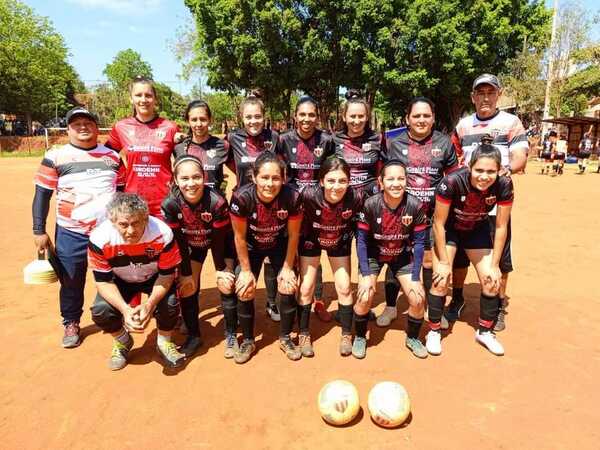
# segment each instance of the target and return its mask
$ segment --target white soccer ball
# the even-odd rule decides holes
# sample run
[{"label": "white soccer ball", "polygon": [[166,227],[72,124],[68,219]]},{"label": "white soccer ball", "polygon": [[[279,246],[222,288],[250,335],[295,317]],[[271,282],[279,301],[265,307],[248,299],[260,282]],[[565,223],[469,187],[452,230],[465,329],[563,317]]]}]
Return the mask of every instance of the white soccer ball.
[{"label": "white soccer ball", "polygon": [[323,386],[318,395],[318,408],[323,419],[327,422],[334,425],[343,425],[348,423],[356,417],[359,411],[359,399],[358,392],[353,384],[345,380],[334,380]]},{"label": "white soccer ball", "polygon": [[383,427],[390,428],[396,427],[402,424],[407,418],[410,413],[410,400],[406,389],[399,383],[389,381],[385,381],[376,384],[371,390],[368,397],[368,406],[369,412],[374,422]]}]

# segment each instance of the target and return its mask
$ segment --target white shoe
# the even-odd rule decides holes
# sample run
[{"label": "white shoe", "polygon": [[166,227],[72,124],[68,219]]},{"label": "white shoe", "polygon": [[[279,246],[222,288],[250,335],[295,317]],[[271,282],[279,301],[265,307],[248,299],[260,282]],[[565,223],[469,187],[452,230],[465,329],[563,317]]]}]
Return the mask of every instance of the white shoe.
[{"label": "white shoe", "polygon": [[[446,330],[449,329],[449,323],[445,316],[443,314],[441,318],[440,326],[442,330]],[[429,321],[428,316],[428,311],[426,310],[424,314],[424,319],[425,321]]]},{"label": "white shoe", "polygon": [[376,318],[376,324],[380,327],[388,327],[391,323],[391,322],[397,318],[397,307],[386,306],[384,310],[381,315]]},{"label": "white shoe", "polygon": [[426,346],[428,353],[435,356],[440,355],[442,351],[441,342],[441,333],[438,331],[430,330],[426,336]]},{"label": "white shoe", "polygon": [[504,349],[501,343],[497,339],[495,335],[492,331],[487,331],[481,332],[477,329],[475,336],[476,341],[487,348],[489,351],[495,355],[500,356],[504,355]]}]

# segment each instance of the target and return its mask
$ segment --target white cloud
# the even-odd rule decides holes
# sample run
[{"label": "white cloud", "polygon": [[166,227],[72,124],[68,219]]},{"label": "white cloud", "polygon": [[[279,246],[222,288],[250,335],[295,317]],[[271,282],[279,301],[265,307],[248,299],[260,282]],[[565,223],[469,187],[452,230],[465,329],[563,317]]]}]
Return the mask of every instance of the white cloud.
[{"label": "white cloud", "polygon": [[163,0],[68,0],[68,2],[87,8],[94,9],[103,9],[112,11],[119,14],[146,13],[156,11],[161,5]]}]

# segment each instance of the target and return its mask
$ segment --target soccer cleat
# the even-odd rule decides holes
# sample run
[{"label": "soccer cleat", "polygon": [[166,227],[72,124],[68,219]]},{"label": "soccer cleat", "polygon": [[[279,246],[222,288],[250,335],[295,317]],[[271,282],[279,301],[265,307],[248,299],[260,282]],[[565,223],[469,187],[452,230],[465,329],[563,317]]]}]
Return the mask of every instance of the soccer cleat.
[{"label": "soccer cleat", "polygon": [[317,316],[321,321],[325,322],[329,322],[332,320],[332,316],[330,312],[327,310],[323,301],[319,299],[315,299],[314,302],[314,311]]},{"label": "soccer cleat", "polygon": [[129,352],[133,345],[133,340],[129,334],[128,337],[128,342],[124,344],[116,340],[114,341],[109,362],[109,366],[110,370],[114,371],[123,369],[127,364],[128,360],[127,359]]},{"label": "soccer cleat", "polygon": [[499,332],[503,331],[506,327],[505,317],[506,315],[506,311],[504,307],[501,307],[499,311],[498,317],[493,329],[495,332]]},{"label": "soccer cleat", "polygon": [[73,348],[78,347],[81,343],[79,322],[72,321],[65,324],[64,327],[64,334],[62,340],[62,348]]},{"label": "soccer cleat", "polygon": [[441,333],[438,331],[430,330],[426,336],[426,348],[428,353],[435,356],[440,355],[442,351],[441,342]]},{"label": "soccer cleat", "polygon": [[168,341],[161,345],[157,345],[157,351],[160,356],[167,367],[172,368],[176,368],[180,367],[184,364],[185,360],[185,355],[177,350],[176,346],[172,341]]},{"label": "soccer cleat", "polygon": [[252,340],[248,339],[243,341],[242,343],[238,348],[234,355],[234,361],[239,364],[242,364],[246,362],[250,359],[256,348],[255,343],[253,339]]},{"label": "soccer cleat", "polygon": [[239,346],[237,338],[235,334],[227,334],[225,338],[225,347],[224,356],[226,359],[230,359],[234,357],[236,352],[239,350]]},{"label": "soccer cleat", "polygon": [[504,349],[502,345],[496,338],[495,334],[491,331],[486,331],[480,332],[480,330],[477,330],[475,336],[476,341],[487,348],[491,353],[497,356],[501,356],[504,355]]},{"label": "soccer cleat", "polygon": [[444,315],[448,322],[453,322],[458,321],[463,311],[465,306],[465,302],[463,298],[457,299],[459,300],[452,299],[444,313]]},{"label": "soccer cleat", "polygon": [[341,356],[349,356],[352,352],[352,335],[348,334],[342,334],[340,341],[339,350]]},{"label": "soccer cleat", "polygon": [[189,358],[195,354],[202,345],[202,341],[200,336],[188,336],[185,341],[183,345],[179,349],[179,351],[184,354],[186,358]]},{"label": "soccer cleat", "polygon": [[386,327],[390,326],[391,322],[397,318],[397,306],[386,306],[382,314],[378,316],[376,320],[376,324],[380,327]]},{"label": "soccer cleat", "polygon": [[363,359],[366,357],[367,347],[367,341],[365,337],[360,337],[356,336],[354,340],[352,347],[352,354],[355,358],[359,359]]},{"label": "soccer cleat", "polygon": [[427,357],[428,353],[426,348],[418,338],[408,338],[407,336],[405,343],[406,346],[413,354],[415,356],[422,359]]},{"label": "soccer cleat", "polygon": [[302,355],[301,351],[293,342],[289,335],[284,337],[280,337],[279,342],[279,347],[286,355],[290,360],[295,361],[301,359]]},{"label": "soccer cleat", "polygon": [[268,302],[266,308],[267,315],[275,322],[279,322],[280,320],[280,314],[277,306],[274,302],[272,303]]},{"label": "soccer cleat", "polygon": [[303,357],[313,357],[314,355],[314,350],[312,345],[311,338],[309,334],[300,334],[299,337],[299,342],[298,346],[300,349],[301,353]]}]

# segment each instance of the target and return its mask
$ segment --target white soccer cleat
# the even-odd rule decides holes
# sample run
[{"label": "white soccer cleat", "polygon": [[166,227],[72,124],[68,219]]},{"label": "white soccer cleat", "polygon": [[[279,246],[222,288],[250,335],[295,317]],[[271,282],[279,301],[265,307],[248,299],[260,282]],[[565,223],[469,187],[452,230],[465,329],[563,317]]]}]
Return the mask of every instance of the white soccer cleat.
[{"label": "white soccer cleat", "polygon": [[438,331],[430,330],[426,336],[426,348],[429,354],[436,356],[441,354],[442,350],[441,343],[441,333]]},{"label": "white soccer cleat", "polygon": [[487,331],[481,332],[477,329],[475,336],[476,341],[487,348],[489,351],[495,355],[500,356],[504,355],[504,349],[501,343],[497,339],[495,335],[492,331]]},{"label": "white soccer cleat", "polygon": [[376,320],[376,324],[380,327],[388,327],[391,323],[391,322],[397,318],[397,307],[386,306],[382,314],[378,316]]}]

